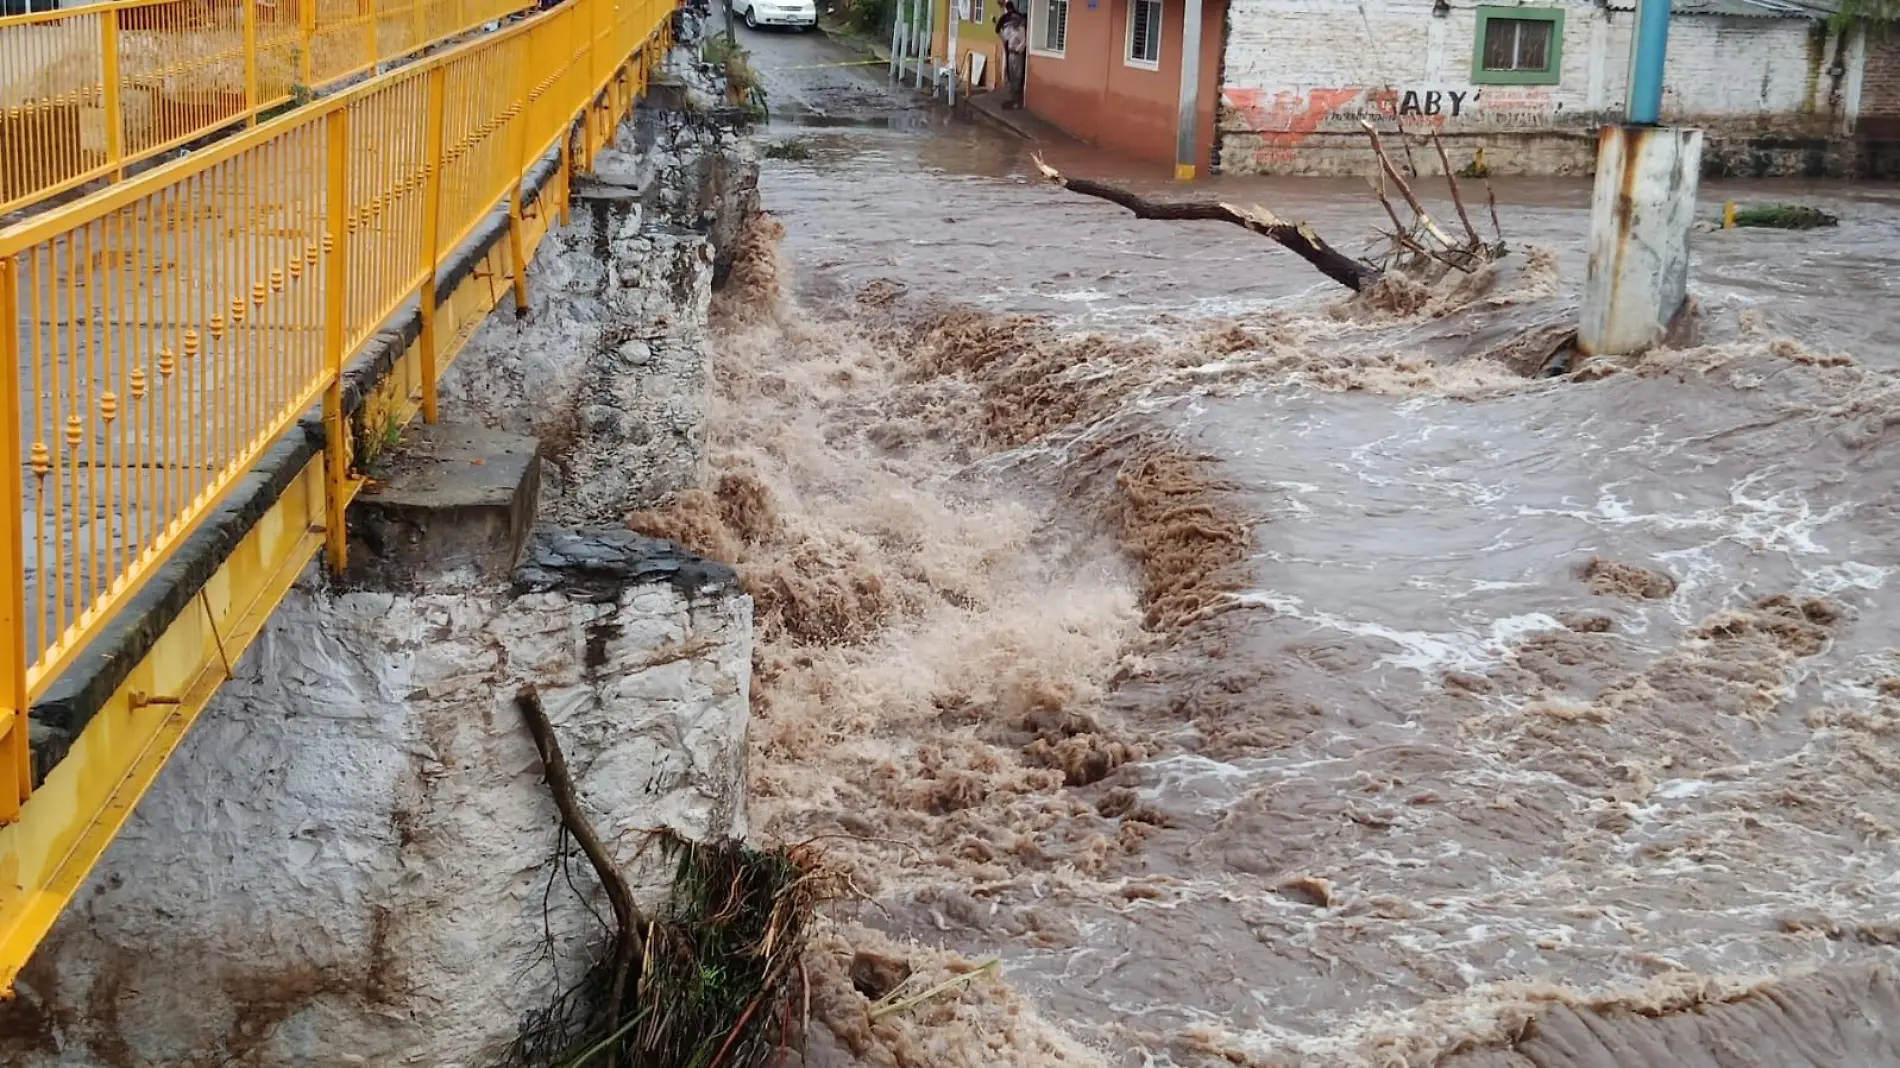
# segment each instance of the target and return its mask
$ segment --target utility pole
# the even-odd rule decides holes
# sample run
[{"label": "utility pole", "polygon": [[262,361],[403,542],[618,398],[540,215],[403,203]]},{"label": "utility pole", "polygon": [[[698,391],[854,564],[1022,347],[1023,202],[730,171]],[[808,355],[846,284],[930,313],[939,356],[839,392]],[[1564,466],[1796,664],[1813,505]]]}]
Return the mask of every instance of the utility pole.
[{"label": "utility pole", "polygon": [[950,0],[948,14],[947,48],[950,73],[947,98],[948,104],[953,110],[955,106],[959,72],[958,51],[959,24],[969,11],[969,0]]},{"label": "utility pole", "polygon": [[1196,177],[1198,164],[1198,109],[1202,44],[1202,0],[1185,0],[1185,15],[1183,24],[1181,76],[1177,121],[1177,136],[1175,174],[1176,180],[1192,180]]},{"label": "utility pole", "polygon": [[1690,244],[1697,195],[1703,136],[1700,130],[1660,125],[1663,82],[1671,8],[1671,0],[1639,0],[1631,49],[1625,123],[1605,126],[1600,132],[1588,254],[1588,269],[1578,335],[1579,349],[1586,355],[1633,354],[1659,343],[1686,304]]}]

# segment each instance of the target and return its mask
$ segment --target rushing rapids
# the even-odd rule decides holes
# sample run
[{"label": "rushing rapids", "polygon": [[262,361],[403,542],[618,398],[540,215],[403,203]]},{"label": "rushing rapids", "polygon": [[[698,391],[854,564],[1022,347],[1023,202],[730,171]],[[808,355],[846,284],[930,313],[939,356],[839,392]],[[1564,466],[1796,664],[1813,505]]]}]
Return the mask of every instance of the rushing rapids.
[{"label": "rushing rapids", "polygon": [[[859,891],[809,954],[809,1065],[1900,1065],[1894,917],[1900,913],[1900,654],[1894,654],[1892,469],[1900,460],[1900,380],[1887,352],[1900,199],[1881,192],[1809,191],[1844,223],[1838,232],[1698,236],[1696,335],[1679,347],[1539,379],[1527,354],[1574,317],[1587,190],[1528,182],[1499,190],[1511,258],[1458,284],[1343,298],[1299,262],[1232,226],[1144,223],[1033,182],[1024,150],[974,129],[917,121],[917,106],[853,68],[809,69],[837,50],[817,40],[751,36],[762,68],[778,75],[809,150],[766,169],[767,210],[722,299],[711,484],[633,522],[736,565],[757,603],[753,815],[760,832],[787,842],[819,838]],[[1227,182],[1220,194],[1310,218],[1340,246],[1370,218],[1362,191],[1317,183]],[[898,1012],[866,1011],[898,983],[916,993],[994,957],[1003,964]],[[1109,166],[1072,152],[1066,172]]]}]

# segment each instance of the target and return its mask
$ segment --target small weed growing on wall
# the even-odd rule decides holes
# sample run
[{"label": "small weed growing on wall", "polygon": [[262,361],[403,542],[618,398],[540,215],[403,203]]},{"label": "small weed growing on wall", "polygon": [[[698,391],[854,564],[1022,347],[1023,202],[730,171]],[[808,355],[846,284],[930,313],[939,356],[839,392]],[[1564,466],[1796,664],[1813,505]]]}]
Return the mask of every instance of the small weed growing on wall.
[{"label": "small weed growing on wall", "polygon": [[766,94],[751,63],[749,52],[734,39],[723,35],[714,35],[706,39],[701,47],[701,61],[709,65],[722,68],[726,78],[728,95],[731,102],[743,108],[751,121],[762,122],[767,118]]}]

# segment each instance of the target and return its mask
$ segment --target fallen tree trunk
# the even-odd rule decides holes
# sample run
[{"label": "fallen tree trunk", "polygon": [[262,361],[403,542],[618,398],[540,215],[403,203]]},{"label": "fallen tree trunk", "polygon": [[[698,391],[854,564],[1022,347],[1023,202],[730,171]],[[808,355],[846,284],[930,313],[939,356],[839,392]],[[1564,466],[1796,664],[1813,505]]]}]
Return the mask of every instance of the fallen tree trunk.
[{"label": "fallen tree trunk", "polygon": [[1303,259],[1336,282],[1358,293],[1381,276],[1379,269],[1337,251],[1305,224],[1285,221],[1259,206],[1244,207],[1208,201],[1151,201],[1125,189],[1088,179],[1067,177],[1036,156],[1035,163],[1047,180],[1076,193],[1106,200],[1130,210],[1138,219],[1174,221],[1221,221],[1241,226],[1271,239]]},{"label": "fallen tree trunk", "polygon": [[[632,973],[636,962],[645,955],[645,943],[641,932],[646,923],[632,897],[631,891],[582,809],[562,751],[536,689],[527,686],[516,695],[516,703],[541,757],[545,779],[567,833],[580,845],[608,897],[615,916],[614,963],[606,1010],[606,1031],[618,1035],[628,981],[638,981]],[[605,1068],[614,1068],[618,1061],[617,1046],[606,1049]]]}]

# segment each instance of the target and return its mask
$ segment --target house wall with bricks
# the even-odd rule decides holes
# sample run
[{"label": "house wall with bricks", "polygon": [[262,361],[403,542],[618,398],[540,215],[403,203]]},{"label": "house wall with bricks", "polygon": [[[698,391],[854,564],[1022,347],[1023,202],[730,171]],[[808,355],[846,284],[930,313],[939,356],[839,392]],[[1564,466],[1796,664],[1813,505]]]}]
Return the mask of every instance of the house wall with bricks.
[{"label": "house wall with bricks", "polygon": [[[1349,6],[1329,0],[1233,0],[1224,57],[1219,126],[1221,170],[1226,173],[1361,174],[1371,159],[1361,121],[1372,121],[1390,139],[1399,128],[1417,137],[1438,132],[1456,169],[1481,161],[1492,174],[1591,174],[1598,127],[1622,119],[1634,13],[1590,0],[1543,0],[1539,4],[1483,4],[1454,0],[1438,15],[1433,0],[1368,0]],[[1663,106],[1665,122],[1694,123],[1707,131],[1705,168],[1713,173],[1810,174],[1840,169],[1840,145],[1852,129],[1864,52],[1858,33],[1843,40],[1817,21],[1682,12],[1680,2],[1671,29]],[[1551,24],[1552,48],[1548,71],[1530,76],[1480,70],[1475,58],[1487,19],[1542,19]],[[1421,166],[1437,167],[1435,153],[1415,154]]]},{"label": "house wall with bricks", "polygon": [[1893,179],[1900,178],[1900,31],[1874,31],[1864,43],[1865,61],[1862,69],[1858,113],[1855,124],[1855,174],[1863,177]]},{"label": "house wall with bricks", "polygon": [[1868,43],[1862,81],[1860,116],[1857,129],[1868,136],[1885,139],[1900,138],[1900,31],[1879,34]]}]

